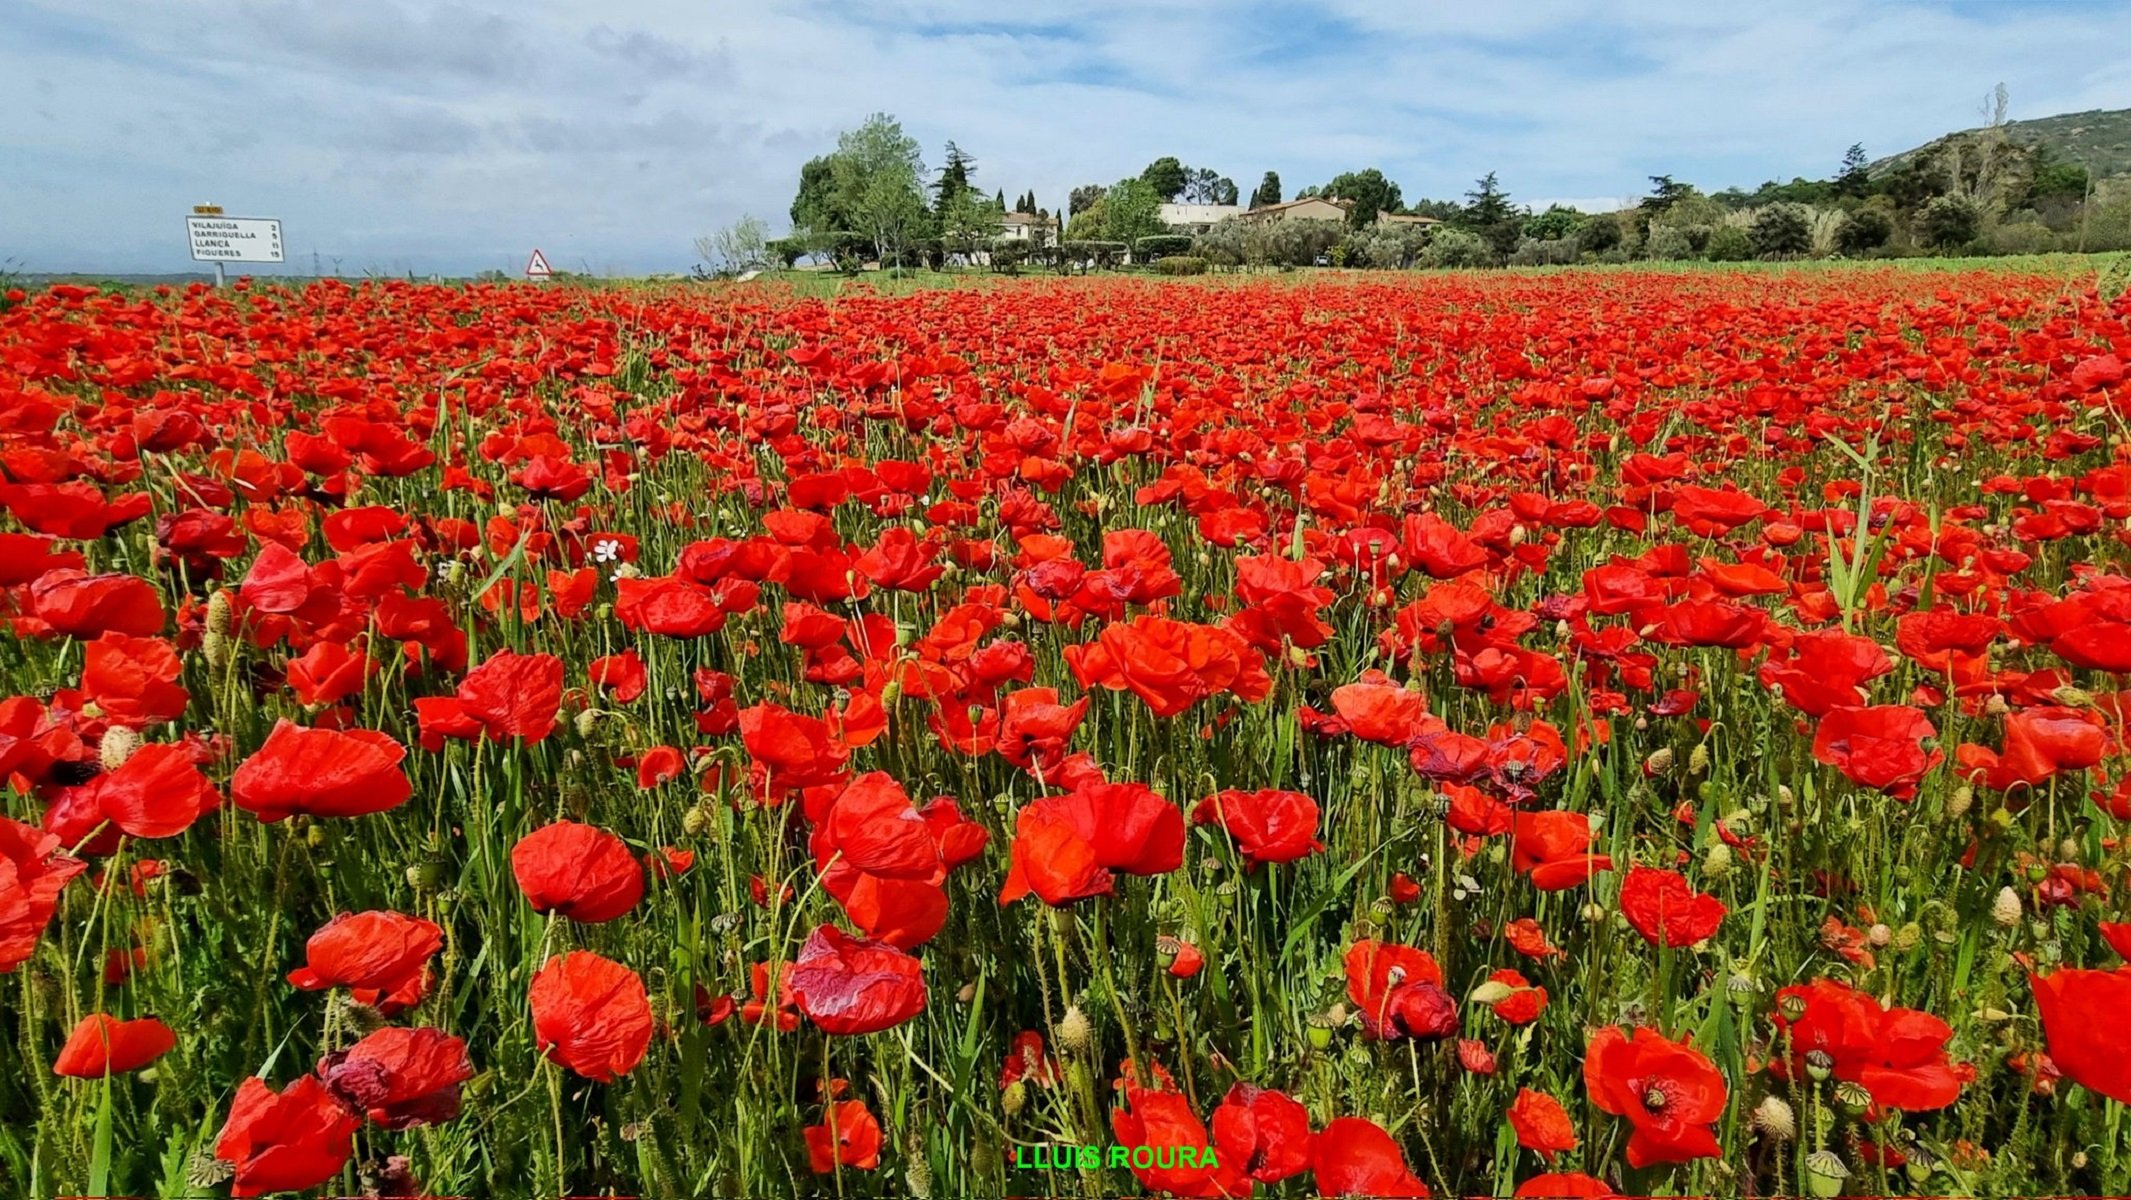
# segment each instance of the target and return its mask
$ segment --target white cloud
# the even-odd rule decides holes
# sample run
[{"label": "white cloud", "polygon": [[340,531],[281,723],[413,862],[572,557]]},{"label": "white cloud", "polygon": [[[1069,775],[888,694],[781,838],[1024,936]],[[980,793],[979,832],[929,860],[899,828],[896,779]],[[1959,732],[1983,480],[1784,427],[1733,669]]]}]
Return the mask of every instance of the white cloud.
[{"label": "white cloud", "polygon": [[292,256],[353,270],[461,270],[519,263],[536,243],[559,264],[609,270],[679,269],[694,237],[748,210],[781,224],[799,165],[875,109],[896,113],[934,161],[949,137],[978,158],[978,184],[1059,206],[1072,185],[1115,180],[1163,153],[1216,167],[1248,191],[1269,167],[1291,192],[1344,169],[1380,165],[1414,198],[1459,196],[1490,169],[1517,200],[1564,196],[1593,209],[1643,190],[1647,174],[1668,173],[1712,188],[1829,172],[1851,141],[1885,154],[1970,123],[1983,92],[2004,79],[2018,116],[2131,104],[2131,65],[2080,48],[2131,43],[2131,4],[1796,3],[1751,9],[1674,0],[1539,0],[1507,6],[1388,5],[1366,0],[1213,1],[904,0],[855,6],[820,0],[612,0],[593,11],[561,1],[107,0],[94,8],[53,0],[1,0],[13,13],[0,61],[0,249],[38,268],[185,269],[178,215],[199,199],[284,220]]}]

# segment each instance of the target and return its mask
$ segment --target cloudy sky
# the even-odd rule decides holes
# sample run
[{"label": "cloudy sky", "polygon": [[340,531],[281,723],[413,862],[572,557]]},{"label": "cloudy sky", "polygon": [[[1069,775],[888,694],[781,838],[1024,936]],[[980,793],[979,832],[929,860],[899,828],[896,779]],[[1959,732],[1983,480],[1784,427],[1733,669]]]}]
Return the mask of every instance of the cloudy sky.
[{"label": "cloudy sky", "polygon": [[874,110],[896,114],[936,166],[948,138],[976,156],[978,185],[1059,207],[1074,184],[1113,181],[1165,153],[1230,174],[1246,194],[1269,167],[1291,192],[1348,168],[1379,165],[1413,197],[1455,197],[1492,169],[1518,201],[1613,204],[1663,171],[1711,188],[1829,172],[1854,140],[1878,156],[1974,123],[1983,94],[2005,81],[2015,118],[2131,105],[2131,2],[2124,0],[1784,0],[1744,6],[1706,0],[1427,2],[1416,0],[752,0],[514,0],[0,0],[0,259],[31,270],[187,270],[181,216],[197,201],[283,221],[292,268],[383,272],[518,269],[537,244],[559,268],[630,272],[686,269],[694,237],[752,212],[782,230],[799,165]]}]

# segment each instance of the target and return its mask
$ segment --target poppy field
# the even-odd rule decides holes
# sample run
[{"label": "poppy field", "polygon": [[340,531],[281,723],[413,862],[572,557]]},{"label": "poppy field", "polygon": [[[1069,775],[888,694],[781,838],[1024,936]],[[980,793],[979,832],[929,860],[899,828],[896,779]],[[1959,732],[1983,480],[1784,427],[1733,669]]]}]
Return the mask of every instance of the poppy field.
[{"label": "poppy field", "polygon": [[306,284],[114,291],[60,285],[0,304],[0,1195],[1266,1196],[1973,1195],[2130,1193],[2131,589],[2131,293],[2089,276],[1847,269],[1214,281],[1074,280],[822,299],[771,289]]}]

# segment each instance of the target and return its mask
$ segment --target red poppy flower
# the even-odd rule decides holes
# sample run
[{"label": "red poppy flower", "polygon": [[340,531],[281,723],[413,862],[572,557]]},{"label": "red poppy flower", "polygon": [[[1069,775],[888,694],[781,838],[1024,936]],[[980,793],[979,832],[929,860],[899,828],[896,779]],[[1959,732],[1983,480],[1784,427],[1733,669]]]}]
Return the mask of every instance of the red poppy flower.
[{"label": "red poppy flower", "polygon": [[544,1056],[593,1082],[609,1083],[632,1070],[645,1056],[653,1031],[653,1015],[643,981],[629,968],[592,952],[578,950],[550,958],[534,977],[529,992],[536,1044]]},{"label": "red poppy flower", "polygon": [[80,688],[111,722],[137,728],[175,719],[183,713],[189,701],[188,691],[177,683],[182,669],[175,650],[165,639],[108,633],[86,644]]},{"label": "red poppy flower", "polygon": [[2064,1075],[2080,1085],[2122,1103],[2131,1104],[2131,1056],[2125,1053],[2121,1027],[2116,1022],[2131,1009],[2131,968],[2120,967],[2114,970],[2059,969],[2046,976],[2029,976],[2051,1060]]},{"label": "red poppy flower", "polygon": [[828,1104],[823,1123],[805,1128],[803,1134],[808,1149],[810,1169],[817,1174],[831,1174],[840,1166],[862,1170],[872,1170],[878,1167],[883,1137],[880,1125],[862,1100],[848,1100]]},{"label": "red poppy flower", "polygon": [[297,813],[327,817],[357,816],[389,810],[408,800],[413,788],[400,766],[406,749],[386,734],[368,729],[338,730],[300,727],[282,718],[259,748],[238,767],[230,780],[232,803],[271,823]]},{"label": "red poppy flower", "polygon": [[75,1028],[52,1064],[55,1076],[97,1079],[107,1074],[125,1074],[142,1068],[175,1047],[176,1035],[167,1025],[154,1017],[122,1021],[100,1013],[84,1018]]},{"label": "red poppy flower", "polygon": [[1520,1200],[1611,1200],[1619,1195],[1602,1180],[1577,1172],[1543,1174],[1530,1177],[1517,1187],[1512,1195]]},{"label": "red poppy flower", "polygon": [[158,634],[167,622],[166,614],[153,588],[141,578],[124,574],[88,575],[77,569],[51,569],[29,585],[30,614],[57,633],[81,639],[95,638],[108,633],[147,636]]},{"label": "red poppy flower", "polygon": [[2107,724],[2094,712],[2061,706],[2042,706],[2018,710],[2006,717],[2003,753],[1979,745],[1963,744],[1955,752],[1962,775],[1994,790],[2039,786],[2061,772],[2083,771],[2099,764],[2112,749]]},{"label": "red poppy flower", "polygon": [[1273,1184],[1312,1168],[1316,1138],[1311,1132],[1308,1111],[1299,1103],[1285,1094],[1238,1080],[1234,1083],[1211,1115],[1212,1136],[1223,1168],[1233,1167],[1256,1182]]},{"label": "red poppy flower", "polygon": [[1425,1040],[1453,1035],[1459,1026],[1455,1002],[1444,988],[1442,972],[1432,955],[1420,949],[1373,940],[1362,940],[1351,946],[1343,959],[1350,998],[1359,1009],[1366,1031],[1373,1037],[1390,1040],[1409,1036]]},{"label": "red poppy flower", "polygon": [[629,703],[640,697],[646,689],[648,677],[645,664],[633,648],[620,653],[594,659],[587,667],[587,677],[592,684],[604,690],[607,696],[617,703]]},{"label": "red poppy flower", "polygon": [[1679,872],[1632,866],[1622,883],[1619,901],[1621,910],[1633,928],[1653,945],[1688,947],[1713,935],[1728,911],[1723,903],[1714,896],[1696,892]]},{"label": "red poppy flower", "polygon": [[1319,807],[1313,799],[1300,793],[1271,789],[1252,791],[1226,790],[1201,800],[1192,813],[1194,824],[1218,824],[1237,842],[1237,847],[1251,865],[1296,861],[1325,847],[1315,836],[1319,817]]},{"label": "red poppy flower", "polygon": [[1590,820],[1585,814],[1551,810],[1534,813],[1518,812],[1512,817],[1511,848],[1513,870],[1530,875],[1533,886],[1542,891],[1557,891],[1582,886],[1595,872],[1613,869],[1610,856],[1589,854],[1592,836]]},{"label": "red poppy flower", "polygon": [[1534,985],[1519,972],[1512,969],[1501,969],[1491,973],[1487,982],[1503,990],[1487,1003],[1497,1016],[1511,1025],[1526,1025],[1538,1019],[1546,1009],[1549,997],[1545,988]]},{"label": "red poppy flower", "polygon": [[288,973],[288,982],[299,989],[313,991],[346,986],[357,1003],[377,1006],[389,1017],[419,1002],[426,989],[428,962],[443,946],[443,932],[440,926],[423,919],[387,910],[335,915],[306,941],[306,965]]},{"label": "red poppy flower", "polygon": [[1140,783],[1085,783],[1069,794],[1042,797],[1021,808],[1011,849],[1009,872],[1000,896],[1001,903],[1011,903],[1033,891],[1048,904],[1059,907],[1087,897],[1112,894],[1115,886],[1114,871],[1145,876],[1170,872],[1182,866],[1185,832],[1180,810]]},{"label": "red poppy flower", "polygon": [[1264,699],[1271,691],[1271,681],[1260,654],[1229,629],[1188,623],[1146,614],[1127,624],[1108,625],[1094,642],[1065,647],[1066,662],[1083,687],[1130,691],[1141,698],[1156,716],[1172,718],[1201,700],[1227,692],[1248,703]]},{"label": "red poppy flower", "polygon": [[1426,1184],[1412,1173],[1397,1142],[1377,1124],[1359,1117],[1333,1118],[1317,1136],[1314,1152],[1315,1179],[1319,1193],[1327,1197],[1359,1197],[1374,1198],[1431,1196]]},{"label": "red poppy flower", "polygon": [[215,1157],[233,1167],[232,1196],[245,1197],[276,1191],[308,1189],[328,1181],[341,1171],[350,1157],[352,1136],[361,1123],[315,1077],[306,1075],[277,1094],[264,1080],[249,1076],[242,1081],[215,1145]]},{"label": "red poppy flower", "polygon": [[520,838],[511,851],[513,877],[537,913],[556,912],[583,923],[605,923],[626,914],[643,897],[645,885],[641,865],[625,843],[615,835],[598,827],[560,820]]},{"label": "red poppy flower", "polygon": [[1861,1084],[1871,1095],[1873,1104],[1910,1111],[1937,1110],[1953,1103],[1973,1072],[1950,1062],[1945,1048],[1954,1030],[1938,1016],[1916,1010],[1882,1006],[1878,1000],[1841,982],[1821,979],[1779,990],[1773,1020],[1780,1034],[1787,1031],[1792,1057],[1788,1063],[1778,1060],[1773,1069],[1783,1078],[1800,1079],[1808,1052],[1819,1051],[1832,1058],[1834,1078]]},{"label": "red poppy flower", "polygon": [[1090,701],[1084,697],[1068,705],[1060,705],[1055,687],[1024,688],[1006,695],[1000,709],[1000,722],[994,747],[1000,756],[1023,770],[1055,772],[1068,753],[1067,744],[1083,720]]},{"label": "red poppy flower", "polygon": [[105,820],[127,835],[143,838],[175,837],[221,805],[220,795],[200,772],[189,750],[181,744],[158,744],[140,746],[116,769],[98,776],[78,790],[76,801],[90,825]]},{"label": "red poppy flower", "polygon": [[1015,1035],[1002,1065],[999,1084],[1002,1090],[1018,1080],[1025,1080],[1043,1086],[1054,1086],[1060,1078],[1060,1070],[1055,1060],[1047,1052],[1042,1034],[1034,1030],[1025,1030]]},{"label": "red poppy flower", "polygon": [[1389,746],[1407,746],[1423,729],[1423,724],[1428,715],[1427,700],[1422,692],[1396,684],[1380,670],[1365,671],[1355,682],[1334,689],[1331,694],[1332,707],[1349,732],[1361,740]]},{"label": "red poppy flower", "polygon": [[1210,1169],[1198,1161],[1209,1142],[1206,1128],[1193,1111],[1189,1100],[1179,1092],[1128,1084],[1123,1089],[1127,1104],[1111,1111],[1110,1124],[1116,1143],[1130,1147],[1149,1147],[1147,1163],[1133,1161],[1127,1165],[1143,1187],[1159,1193],[1185,1197],[1247,1195],[1251,1186],[1240,1165],[1215,1154],[1218,1165]]},{"label": "red poppy flower", "polygon": [[841,781],[848,751],[823,719],[796,713],[775,704],[765,703],[741,710],[738,715],[741,736],[758,778],[775,795]]},{"label": "red poppy flower", "polygon": [[31,957],[43,932],[56,910],[58,897],[65,885],[87,868],[85,863],[61,852],[59,839],[37,828],[0,816],[0,973],[9,973]]},{"label": "red poppy flower", "polygon": [[1565,952],[1555,947],[1549,942],[1543,929],[1531,918],[1518,918],[1503,927],[1502,933],[1513,949],[1529,958],[1542,959],[1567,956]]},{"label": "red poppy flower", "polygon": [[554,727],[564,684],[564,668],[561,659],[551,654],[523,654],[501,650],[471,671],[460,684],[455,697],[465,715],[480,723],[487,737],[498,740],[520,738],[531,744],[543,740]]},{"label": "red poppy flower", "polygon": [[365,1113],[371,1121],[394,1131],[453,1120],[460,1111],[460,1086],[475,1074],[463,1040],[435,1028],[387,1028],[372,1032],[347,1049],[330,1053],[317,1065],[317,1075],[331,1093],[353,1111]]},{"label": "red poppy flower", "polygon": [[1538,1153],[1550,1162],[1556,1153],[1577,1148],[1578,1140],[1572,1122],[1558,1100],[1548,1094],[1521,1087],[1505,1113],[1520,1146]]},{"label": "red poppy flower", "polygon": [[830,1035],[853,1035],[877,1032],[903,1023],[924,1010],[927,994],[918,960],[887,943],[853,938],[831,925],[822,925],[809,934],[787,976],[790,990],[801,1012]]},{"label": "red poppy flower", "polygon": [[1814,758],[1837,768],[1855,784],[1881,791],[1903,802],[1912,799],[1923,776],[1945,758],[1943,752],[1926,744],[1937,737],[1937,729],[1923,712],[1905,705],[1833,708],[1820,720],[1813,746]]},{"label": "red poppy flower", "polygon": [[1704,1157],[1719,1157],[1722,1152],[1709,1126],[1723,1115],[1728,1094],[1724,1079],[1706,1057],[1688,1045],[1670,1041],[1648,1027],[1637,1027],[1631,1037],[1610,1025],[1595,1033],[1585,1051],[1584,1075],[1589,1098],[1603,1111],[1628,1118],[1633,1127],[1625,1152],[1630,1166],[1640,1169],[1656,1163],[1676,1163]]}]

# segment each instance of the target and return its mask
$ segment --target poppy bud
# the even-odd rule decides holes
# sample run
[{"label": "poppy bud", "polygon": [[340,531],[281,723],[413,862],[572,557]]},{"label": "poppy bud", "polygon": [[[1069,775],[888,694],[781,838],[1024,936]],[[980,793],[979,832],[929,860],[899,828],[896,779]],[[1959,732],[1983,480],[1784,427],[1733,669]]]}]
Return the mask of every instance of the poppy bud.
[{"label": "poppy bud", "polygon": [[1820,1150],[1807,1157],[1805,1174],[1809,1192],[1814,1197],[1831,1198],[1841,1195],[1844,1183],[1850,1173],[1840,1158],[1831,1151]]},{"label": "poppy bud", "polygon": [[1583,906],[1580,914],[1587,923],[1596,923],[1602,921],[1606,915],[1606,910],[1596,902],[1590,902]]},{"label": "poppy bud", "polygon": [[956,993],[956,999],[958,1003],[966,1005],[972,1003],[976,995],[976,984],[972,982],[963,985]]},{"label": "poppy bud", "polygon": [[2022,904],[2018,894],[2011,886],[2001,888],[1993,902],[1991,908],[1992,921],[2002,927],[2012,927],[2020,921],[2022,914]]},{"label": "poppy bud", "polygon": [[1806,1053],[1804,1060],[1808,1076],[1816,1082],[1824,1082],[1830,1077],[1834,1064],[1833,1057],[1824,1050],[1814,1049]]},{"label": "poppy bud", "polygon": [[928,1161],[920,1155],[912,1156],[910,1166],[906,1169],[905,1180],[910,1194],[918,1200],[930,1200],[932,1179]]},{"label": "poppy bud", "polygon": [[112,726],[106,730],[99,744],[99,762],[106,772],[116,771],[141,747],[142,740],[136,731],[126,726]]},{"label": "poppy bud", "polygon": [[1010,1117],[1018,1114],[1025,1106],[1027,1098],[1027,1087],[1021,1079],[1014,1079],[1004,1090],[1002,1097],[1002,1109]]},{"label": "poppy bud", "polygon": [[1668,747],[1661,747],[1650,754],[1643,765],[1647,775],[1660,775],[1669,772],[1673,764],[1675,756],[1673,750]]},{"label": "poppy bud", "polygon": [[1947,798],[1945,810],[1949,817],[1959,817],[1964,815],[1972,805],[1974,797],[1973,787],[1963,784],[1955,789]]},{"label": "poppy bud", "polygon": [[1896,950],[1906,952],[1914,949],[1921,943],[1922,931],[1920,925],[1912,920],[1893,933],[1892,944]]},{"label": "poppy bud", "polygon": [[1057,1036],[1061,1048],[1074,1055],[1086,1055],[1093,1047],[1094,1036],[1091,1022],[1077,1003],[1070,1006],[1057,1027]]},{"label": "poppy bud", "polygon": [[1703,873],[1711,878],[1721,878],[1728,874],[1733,864],[1733,856],[1729,846],[1721,841],[1712,844],[1706,853],[1703,864]]},{"label": "poppy bud", "polygon": [[710,818],[701,806],[693,806],[683,815],[682,824],[684,833],[692,837],[702,835],[708,827]]},{"label": "poppy bud", "polygon": [[1706,742],[1698,742],[1690,752],[1688,763],[1688,771],[1691,776],[1699,776],[1707,773],[1711,764],[1711,756]]},{"label": "poppy bud", "polygon": [[1883,923],[1876,923],[1867,930],[1867,939],[1871,945],[1877,948],[1884,948],[1891,943],[1893,936],[1891,928]]},{"label": "poppy bud", "polygon": [[1298,646],[1290,644],[1286,652],[1286,659],[1289,665],[1296,669],[1306,668],[1309,664],[1310,660],[1308,653]]}]

